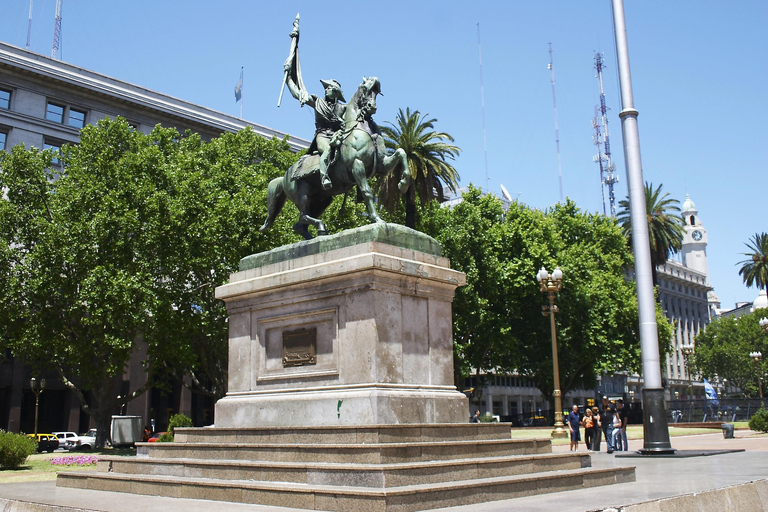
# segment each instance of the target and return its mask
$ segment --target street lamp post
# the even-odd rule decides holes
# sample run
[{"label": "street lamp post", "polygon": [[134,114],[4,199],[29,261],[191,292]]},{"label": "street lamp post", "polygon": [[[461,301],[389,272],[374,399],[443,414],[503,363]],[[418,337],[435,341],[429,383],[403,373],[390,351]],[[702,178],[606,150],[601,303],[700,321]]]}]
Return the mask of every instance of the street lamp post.
[{"label": "street lamp post", "polygon": [[553,356],[554,388],[553,392],[555,409],[555,427],[551,435],[554,438],[568,438],[569,434],[564,425],[559,373],[559,368],[557,344],[555,318],[558,309],[554,302],[557,293],[561,287],[563,273],[558,266],[551,275],[543,266],[537,275],[541,291],[548,294],[549,306],[543,306],[543,316],[550,316],[552,351]]},{"label": "street lamp post", "polygon": [[38,382],[33,376],[30,380],[30,384],[31,390],[35,396],[35,410],[34,427],[34,431],[35,439],[37,439],[38,427],[39,400],[39,397],[43,390],[45,386],[45,379],[42,379]]},{"label": "street lamp post", "polygon": [[756,369],[759,388],[759,395],[762,401],[763,397],[762,382],[760,367],[760,361],[762,357],[762,353],[758,351],[756,352],[752,352],[749,354],[751,359],[755,361],[756,365]]}]

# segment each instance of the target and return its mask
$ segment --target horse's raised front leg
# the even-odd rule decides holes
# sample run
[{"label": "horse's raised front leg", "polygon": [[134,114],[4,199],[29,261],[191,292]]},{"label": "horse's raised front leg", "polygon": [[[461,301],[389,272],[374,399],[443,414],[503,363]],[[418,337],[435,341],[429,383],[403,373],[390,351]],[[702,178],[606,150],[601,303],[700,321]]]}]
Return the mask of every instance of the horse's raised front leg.
[{"label": "horse's raised front leg", "polygon": [[397,148],[393,154],[384,158],[382,164],[384,174],[390,174],[399,164],[402,169],[402,177],[398,184],[398,188],[401,194],[405,194],[410,186],[412,181],[412,176],[409,168],[405,151],[401,148]]},{"label": "horse's raised front leg", "polygon": [[352,173],[357,187],[367,208],[369,218],[376,223],[384,223],[385,221],[381,218],[376,210],[373,193],[368,181],[364,164],[360,159],[355,159],[352,169]]}]

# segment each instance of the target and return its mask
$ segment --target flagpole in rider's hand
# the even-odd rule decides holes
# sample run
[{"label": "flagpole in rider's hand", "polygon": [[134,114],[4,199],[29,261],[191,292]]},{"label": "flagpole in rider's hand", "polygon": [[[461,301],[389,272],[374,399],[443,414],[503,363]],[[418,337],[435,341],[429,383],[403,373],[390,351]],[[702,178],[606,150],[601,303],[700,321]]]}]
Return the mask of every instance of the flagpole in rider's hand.
[{"label": "flagpole in rider's hand", "polygon": [[[293,24],[293,29],[290,34],[291,40],[291,46],[288,60],[286,61],[289,62],[295,60],[298,45],[299,33],[299,14],[298,12]],[[279,97],[277,104],[277,107],[280,107],[283,94],[288,77],[290,71],[286,69],[284,72],[284,76]]]}]

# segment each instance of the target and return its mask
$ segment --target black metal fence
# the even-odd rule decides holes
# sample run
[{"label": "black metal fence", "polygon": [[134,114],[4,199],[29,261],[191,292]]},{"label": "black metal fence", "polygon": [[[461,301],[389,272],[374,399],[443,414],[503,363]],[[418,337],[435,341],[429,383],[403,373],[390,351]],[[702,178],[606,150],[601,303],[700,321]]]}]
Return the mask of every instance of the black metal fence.
[{"label": "black metal fence", "polygon": [[703,399],[699,400],[673,400],[667,401],[668,422],[672,424],[677,423],[683,423],[717,421],[725,422],[748,421],[755,412],[764,404],[768,403],[765,399],[720,399],[716,401]]}]

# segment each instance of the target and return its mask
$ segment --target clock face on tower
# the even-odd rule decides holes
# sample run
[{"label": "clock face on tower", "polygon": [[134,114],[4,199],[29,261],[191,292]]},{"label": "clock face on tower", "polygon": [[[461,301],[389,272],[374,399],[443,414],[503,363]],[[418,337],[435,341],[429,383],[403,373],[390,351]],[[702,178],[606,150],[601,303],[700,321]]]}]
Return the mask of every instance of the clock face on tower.
[{"label": "clock face on tower", "polygon": [[698,241],[700,241],[701,240],[703,235],[701,231],[697,230],[695,230],[696,231],[693,231],[691,237],[692,235],[693,240]]}]

